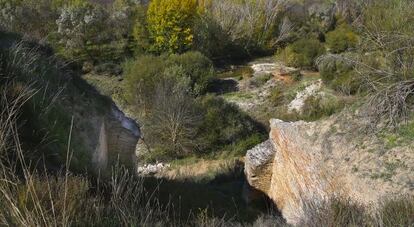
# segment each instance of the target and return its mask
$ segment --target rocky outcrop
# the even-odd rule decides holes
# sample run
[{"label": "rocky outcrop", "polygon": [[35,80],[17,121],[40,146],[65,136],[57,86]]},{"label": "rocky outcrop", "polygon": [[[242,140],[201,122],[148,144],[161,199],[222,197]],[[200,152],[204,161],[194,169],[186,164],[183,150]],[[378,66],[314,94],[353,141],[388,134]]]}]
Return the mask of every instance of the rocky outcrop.
[{"label": "rocky outcrop", "polygon": [[[277,206],[288,223],[297,224],[306,220],[309,209],[317,209],[319,205],[324,203],[334,197],[344,198],[363,204],[374,204],[381,198],[389,196],[413,193],[411,170],[414,165],[412,159],[413,154],[402,148],[386,151],[390,153],[387,158],[365,149],[377,146],[372,143],[361,146],[361,141],[369,141],[362,134],[359,135],[352,125],[352,120],[347,121],[347,129],[339,127],[337,122],[333,118],[324,121],[308,123],[302,121],[290,123],[272,119],[270,123],[271,130],[269,136],[269,140],[248,151],[245,160],[245,172],[248,182],[252,187],[265,193]],[[404,165],[395,170],[390,180],[376,178],[368,174],[379,169],[386,167],[387,163],[396,163],[404,156]],[[394,158],[397,153],[400,157]]]},{"label": "rocky outcrop", "polygon": [[303,113],[303,109],[307,100],[312,97],[323,97],[325,93],[321,92],[322,86],[323,85],[322,80],[319,80],[305,88],[303,91],[298,92],[294,100],[292,100],[290,104],[288,106],[288,110],[290,113],[295,112],[302,114]]},{"label": "rocky outcrop", "polygon": [[271,131],[269,140],[247,152],[245,169],[247,178],[250,185],[266,193],[276,204],[288,222],[294,224],[304,217],[304,205],[307,201],[318,202],[324,201],[327,196],[327,192],[330,191],[329,176],[320,165],[322,162],[322,158],[321,154],[312,149],[312,145],[308,139],[306,133],[302,130],[302,126],[306,126],[306,123],[302,122],[295,123],[294,125],[277,120],[271,120]]},{"label": "rocky outcrop", "polygon": [[95,121],[99,128],[99,131],[97,140],[93,139],[93,135],[89,135],[88,141],[97,141],[90,146],[96,147],[93,156],[93,162],[96,168],[100,170],[107,170],[109,166],[119,163],[128,167],[135,168],[136,160],[136,148],[141,133],[138,126],[135,121],[128,117],[115,106],[112,106],[111,114],[106,115]]}]

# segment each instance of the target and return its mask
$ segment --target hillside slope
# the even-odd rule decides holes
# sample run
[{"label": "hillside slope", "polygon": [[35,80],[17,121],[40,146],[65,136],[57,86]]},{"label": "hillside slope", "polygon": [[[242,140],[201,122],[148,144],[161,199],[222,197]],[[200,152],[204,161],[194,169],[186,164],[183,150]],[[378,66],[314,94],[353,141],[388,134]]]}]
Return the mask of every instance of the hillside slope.
[{"label": "hillside slope", "polygon": [[101,95],[79,77],[77,67],[72,67],[60,59],[56,58],[48,47],[23,41],[20,37],[9,33],[0,33],[1,78],[1,82],[5,85],[3,92],[12,93],[14,87],[26,88],[32,91],[32,98],[23,106],[23,110],[19,120],[20,138],[24,148],[31,151],[32,155],[30,158],[32,163],[45,163],[48,168],[59,169],[65,166],[68,151],[67,147],[69,142],[72,155],[70,166],[75,171],[92,170],[106,167],[119,161],[132,167],[135,154],[135,146],[139,137],[139,131],[138,126],[115,107],[111,100]]}]

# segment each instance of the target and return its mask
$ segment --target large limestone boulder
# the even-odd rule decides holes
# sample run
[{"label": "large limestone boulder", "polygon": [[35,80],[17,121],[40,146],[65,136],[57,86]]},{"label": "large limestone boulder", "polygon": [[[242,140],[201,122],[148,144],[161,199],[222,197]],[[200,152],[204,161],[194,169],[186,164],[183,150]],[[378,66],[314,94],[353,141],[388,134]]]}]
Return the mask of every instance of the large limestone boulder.
[{"label": "large limestone boulder", "polygon": [[[288,223],[296,225],[305,222],[310,212],[308,209],[316,209],[334,197],[347,199],[365,205],[375,204],[379,200],[389,196],[407,194],[413,194],[412,180],[413,152],[409,152],[409,148],[395,148],[388,151],[387,155],[381,155],[371,151],[371,150],[380,146],[373,142],[368,142],[366,135],[359,134],[352,124],[352,120],[346,120],[345,128],[339,127],[339,123],[332,119],[310,123],[301,121],[297,122],[285,122],[273,119],[270,123],[271,130],[269,136],[269,140],[248,151],[245,160],[245,172],[248,182],[252,187],[265,193],[277,206]],[[376,178],[371,174],[386,171],[387,163],[398,163],[401,159],[405,160],[404,165],[394,170],[392,177],[388,179]]]}]

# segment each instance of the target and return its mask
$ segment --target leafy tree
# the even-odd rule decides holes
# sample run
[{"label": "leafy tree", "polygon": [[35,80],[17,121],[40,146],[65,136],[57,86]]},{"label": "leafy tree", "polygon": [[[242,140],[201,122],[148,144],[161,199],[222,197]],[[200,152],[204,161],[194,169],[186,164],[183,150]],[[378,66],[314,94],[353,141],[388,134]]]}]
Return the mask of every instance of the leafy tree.
[{"label": "leafy tree", "polygon": [[62,8],[59,18],[55,21],[58,27],[54,41],[59,48],[59,52],[68,57],[76,60],[97,62],[108,61],[117,61],[122,58],[127,47],[127,35],[130,28],[128,23],[129,17],[127,11],[117,11],[111,12],[99,5],[94,5],[90,4],[86,6],[66,6]]},{"label": "leafy tree", "polygon": [[58,12],[56,8],[53,8],[53,0],[0,0],[0,28],[8,31],[25,34],[36,39],[42,39],[48,36],[56,27],[55,21],[58,17]]},{"label": "leafy tree", "polygon": [[160,53],[166,51],[173,53],[180,53],[192,48],[194,34],[193,33],[193,22],[196,15],[197,7],[196,0],[154,0],[150,3],[147,14],[148,28],[153,43],[152,46],[153,51]]}]

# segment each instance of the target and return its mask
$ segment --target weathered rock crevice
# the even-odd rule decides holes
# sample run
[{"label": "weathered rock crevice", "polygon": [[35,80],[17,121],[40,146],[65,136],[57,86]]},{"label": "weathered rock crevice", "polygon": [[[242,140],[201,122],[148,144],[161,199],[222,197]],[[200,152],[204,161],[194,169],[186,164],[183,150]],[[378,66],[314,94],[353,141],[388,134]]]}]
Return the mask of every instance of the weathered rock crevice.
[{"label": "weathered rock crevice", "polygon": [[[329,177],[319,165],[322,160],[320,153],[316,152],[312,148],[312,144],[304,138],[308,137],[300,127],[292,127],[292,123],[288,123],[277,120],[272,120],[270,136],[269,140],[248,151],[246,158],[246,166],[245,170],[248,182],[252,186],[268,195],[275,203],[287,221],[293,224],[300,220],[304,217],[304,205],[309,201],[323,202],[327,197],[329,189]],[[301,122],[295,125],[306,124],[307,123]]]}]

